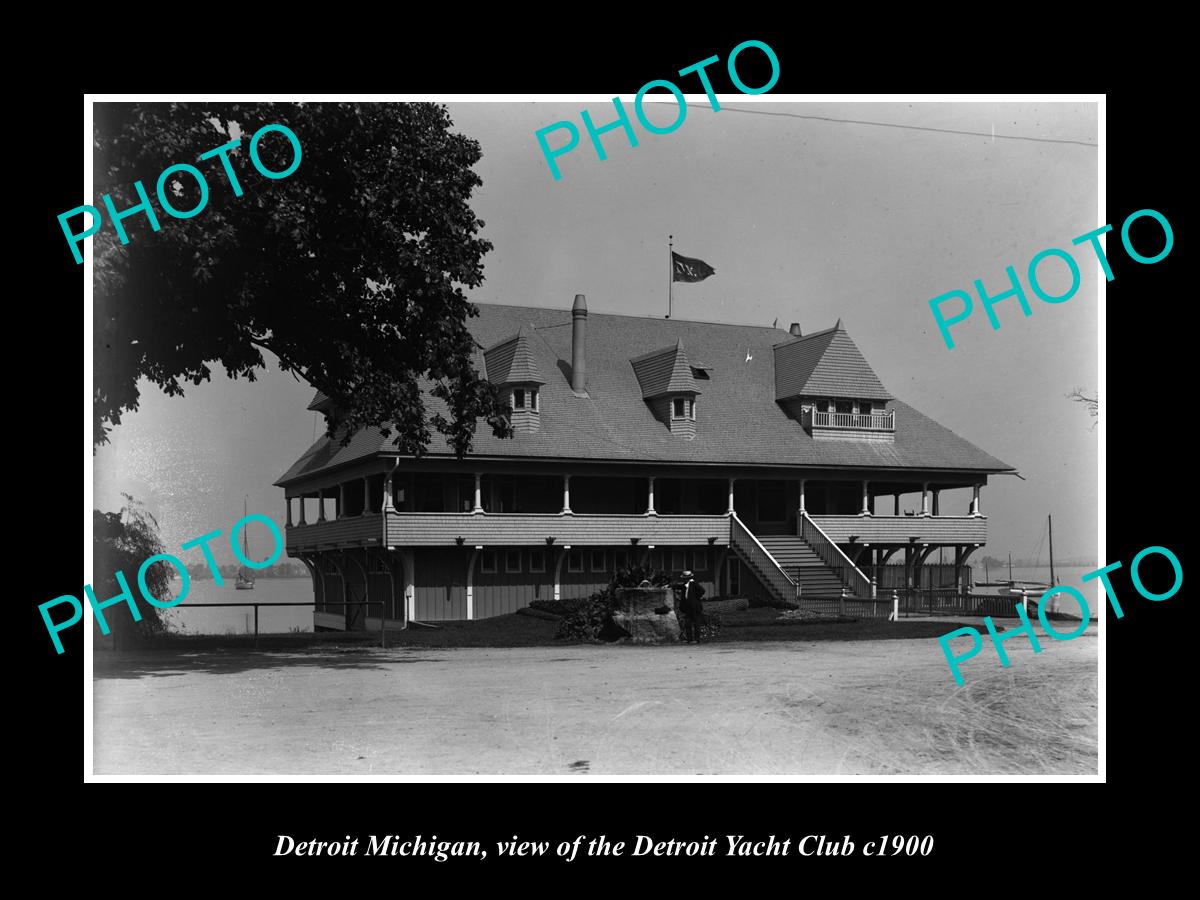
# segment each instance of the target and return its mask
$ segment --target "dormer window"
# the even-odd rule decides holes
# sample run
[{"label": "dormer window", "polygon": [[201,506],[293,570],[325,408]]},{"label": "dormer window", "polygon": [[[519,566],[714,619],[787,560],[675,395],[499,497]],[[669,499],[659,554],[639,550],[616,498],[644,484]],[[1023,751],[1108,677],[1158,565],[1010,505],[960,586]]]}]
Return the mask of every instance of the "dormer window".
[{"label": "dormer window", "polygon": [[841,413],[848,414],[852,413],[852,402],[848,400],[835,400],[835,407],[834,411],[837,413]]},{"label": "dormer window", "polygon": [[673,418],[681,419],[685,417],[685,406],[686,402],[685,398],[675,398],[673,401]]},{"label": "dormer window", "polygon": [[535,388],[529,390],[529,408],[534,411],[538,411],[539,407],[538,403],[539,391]]},{"label": "dormer window", "polygon": [[525,393],[524,389],[515,389],[513,392],[513,409],[525,409]]},{"label": "dormer window", "polygon": [[535,412],[538,411],[538,390],[535,388],[515,388],[512,393],[512,407],[514,410],[521,409],[528,409]]},{"label": "dormer window", "polygon": [[872,412],[872,401],[868,400],[860,400],[858,403],[858,413],[862,415],[870,415]]},{"label": "dormer window", "polygon": [[825,413],[829,413],[829,401],[824,399],[817,399],[815,402],[815,408],[817,412]]}]

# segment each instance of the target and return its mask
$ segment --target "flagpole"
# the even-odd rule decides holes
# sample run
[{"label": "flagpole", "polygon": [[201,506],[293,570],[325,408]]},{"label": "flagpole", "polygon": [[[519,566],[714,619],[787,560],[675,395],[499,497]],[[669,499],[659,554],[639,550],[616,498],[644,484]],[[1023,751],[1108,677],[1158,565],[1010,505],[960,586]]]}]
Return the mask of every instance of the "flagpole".
[{"label": "flagpole", "polygon": [[669,301],[667,318],[670,318],[672,313],[673,295],[673,235],[669,235]]}]

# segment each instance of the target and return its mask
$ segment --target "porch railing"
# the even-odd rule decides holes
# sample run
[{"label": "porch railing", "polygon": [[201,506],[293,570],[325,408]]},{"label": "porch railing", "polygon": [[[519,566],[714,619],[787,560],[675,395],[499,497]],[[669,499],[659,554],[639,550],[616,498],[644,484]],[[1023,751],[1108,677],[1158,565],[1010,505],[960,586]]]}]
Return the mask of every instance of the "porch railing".
[{"label": "porch railing", "polygon": [[836,543],[827,536],[802,509],[800,517],[800,535],[818,555],[827,566],[835,571],[852,593],[861,598],[871,598],[871,582],[863,572],[857,568]]},{"label": "porch railing", "polygon": [[795,583],[752,533],[735,514],[730,514],[730,544],[740,556],[752,566],[779,600],[789,602],[795,600]]},{"label": "porch railing", "polygon": [[882,431],[895,431],[895,411],[865,414],[812,411],[812,425],[818,427],[849,428]]}]

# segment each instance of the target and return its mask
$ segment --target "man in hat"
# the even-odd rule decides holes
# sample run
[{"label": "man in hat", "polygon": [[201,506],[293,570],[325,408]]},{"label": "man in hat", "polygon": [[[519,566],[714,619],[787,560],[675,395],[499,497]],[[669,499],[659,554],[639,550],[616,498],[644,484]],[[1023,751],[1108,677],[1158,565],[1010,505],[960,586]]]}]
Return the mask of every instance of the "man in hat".
[{"label": "man in hat", "polygon": [[680,608],[682,640],[688,643],[699,643],[699,636],[702,613],[702,600],[705,593],[703,586],[694,580],[692,571],[685,571],[682,576],[684,581],[680,602]]}]

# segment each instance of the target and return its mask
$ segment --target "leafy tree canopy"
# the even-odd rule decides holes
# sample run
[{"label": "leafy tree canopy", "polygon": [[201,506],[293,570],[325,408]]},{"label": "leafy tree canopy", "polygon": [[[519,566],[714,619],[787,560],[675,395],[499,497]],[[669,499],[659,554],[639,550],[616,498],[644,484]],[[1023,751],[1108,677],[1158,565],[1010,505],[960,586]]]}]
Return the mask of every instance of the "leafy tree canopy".
[{"label": "leafy tree canopy", "polygon": [[[403,453],[421,454],[437,430],[460,455],[469,451],[478,417],[502,437],[511,435],[507,407],[471,364],[476,344],[464,322],[477,312],[462,290],[482,283],[482,257],[491,247],[467,201],[481,181],[471,168],[482,156],[477,142],[453,133],[446,108],[428,103],[348,104],[173,104],[97,104],[95,116],[96,207],[108,192],[118,213],[140,203],[133,182],[142,181],[161,225],[156,233],[140,211],[123,220],[130,242],[122,246],[109,218],[91,240],[95,257],[95,444],[102,444],[125,411],[138,409],[138,378],[143,375],[172,396],[211,377],[210,365],[221,364],[230,377],[254,380],[268,349],[283,366],[334,400],[343,443],[362,426],[380,427]],[[285,179],[267,179],[252,163],[248,147],[253,133],[274,122],[290,127],[302,145],[301,165]],[[155,190],[161,171],[182,162],[201,170],[208,186],[208,204],[190,219],[172,218],[161,206]],[[175,172],[163,185],[171,207],[185,212],[199,205],[202,189],[188,172]],[[257,147],[263,167],[278,173],[289,167],[295,154],[285,134],[265,133]],[[240,138],[228,157],[243,193],[236,197],[218,156],[202,161],[199,154]],[[445,413],[428,410],[421,394],[422,383],[445,403]]]}]

